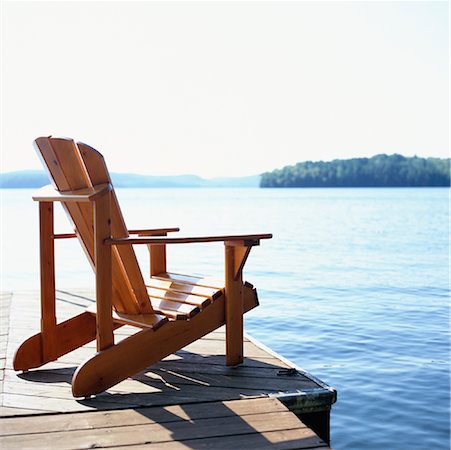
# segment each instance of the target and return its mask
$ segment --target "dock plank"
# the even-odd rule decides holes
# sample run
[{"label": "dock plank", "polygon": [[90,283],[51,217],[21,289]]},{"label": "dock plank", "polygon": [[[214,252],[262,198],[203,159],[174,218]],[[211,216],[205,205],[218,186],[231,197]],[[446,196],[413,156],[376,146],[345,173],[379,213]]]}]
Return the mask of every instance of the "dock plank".
[{"label": "dock plank", "polygon": [[262,399],[249,399],[245,401],[235,401],[192,403],[193,404],[165,406],[160,408],[150,407],[145,407],[137,409],[127,409],[115,411],[95,411],[88,414],[70,413],[62,415],[56,414],[22,417],[19,421],[15,418],[4,418],[0,423],[0,436],[17,435],[24,434],[25,429],[27,434],[36,433],[56,432],[61,430],[70,431],[83,430],[95,428],[109,428],[125,426],[142,425],[150,423],[162,423],[180,420],[195,420],[216,417],[228,417],[236,415],[244,416],[251,414],[270,412],[276,413],[289,411],[280,402],[272,398],[264,398]]},{"label": "dock plank", "polygon": [[144,449],[167,450],[185,450],[189,449],[204,450],[225,450],[254,448],[260,450],[295,450],[320,448],[323,450],[330,450],[326,443],[320,440],[315,436],[310,435],[310,429],[306,428],[304,429],[283,430],[267,432],[215,437],[211,438],[195,439],[187,441],[173,441],[154,444],[137,445],[122,447],[115,447],[115,450],[140,450]]},{"label": "dock plank", "polygon": [[[2,435],[2,445],[9,449],[40,448],[51,448],[54,442],[58,442],[58,449],[103,448],[122,446],[132,447],[152,444],[156,448],[161,448],[162,443],[171,443],[174,447],[174,440],[180,448],[193,448],[191,440],[197,440],[207,448],[217,445],[226,438],[227,443],[248,441],[250,434],[260,449],[264,444],[273,444],[261,434],[271,432],[297,431],[295,439],[304,441],[305,447],[320,446],[326,445],[313,431],[308,428],[292,413],[272,399],[259,399],[196,405],[185,408],[152,408],[118,411],[102,414],[84,413],[69,417],[59,416],[40,422],[37,428],[29,417],[21,418],[3,419],[0,428]],[[64,428],[75,421],[79,429],[70,429]],[[26,426],[34,426],[33,432]],[[120,420],[129,422],[125,424]],[[6,435],[3,430],[8,430]]]}]

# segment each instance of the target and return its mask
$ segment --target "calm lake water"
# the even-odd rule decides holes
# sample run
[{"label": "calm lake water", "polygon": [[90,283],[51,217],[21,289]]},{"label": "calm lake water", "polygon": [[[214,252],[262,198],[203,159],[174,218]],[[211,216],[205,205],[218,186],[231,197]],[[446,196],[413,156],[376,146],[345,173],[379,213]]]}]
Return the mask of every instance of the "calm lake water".
[{"label": "calm lake water", "polygon": [[[184,235],[218,234],[236,232],[273,232],[274,238],[253,249],[246,267],[245,277],[258,287],[261,306],[246,316],[246,330],[265,344],[337,389],[338,401],[332,410],[332,446],[336,449],[449,449],[450,434],[449,227],[449,189],[137,189],[117,190],[129,228],[180,226]],[[30,190],[2,190],[2,290],[38,289],[38,248],[37,205],[32,202]],[[221,244],[172,246],[168,249],[169,270],[221,276],[223,250]],[[93,277],[77,242],[59,241],[57,248],[58,288],[93,287]],[[57,231],[71,231],[62,211],[57,220]],[[147,271],[147,250],[140,248],[139,258]]]}]

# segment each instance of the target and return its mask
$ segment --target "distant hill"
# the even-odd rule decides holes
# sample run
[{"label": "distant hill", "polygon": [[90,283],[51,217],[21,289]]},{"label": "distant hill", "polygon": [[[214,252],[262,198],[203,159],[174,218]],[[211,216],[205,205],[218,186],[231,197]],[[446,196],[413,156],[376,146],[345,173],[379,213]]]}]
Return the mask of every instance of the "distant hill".
[{"label": "distant hill", "polygon": [[[110,173],[115,187],[120,188],[176,188],[225,187],[259,187],[260,175],[253,176],[224,178],[205,179],[194,175],[164,176],[152,176],[127,173]],[[0,173],[0,188],[38,188],[50,183],[48,177],[44,171],[30,170]]]},{"label": "distant hill", "polygon": [[3,173],[0,174],[0,188],[38,188],[43,186],[49,184],[49,180],[47,176],[44,171],[32,170],[26,170],[22,171],[19,171]]},{"label": "distant hill", "polygon": [[339,159],[328,162],[321,161],[315,162],[310,161],[297,163],[296,165],[286,167],[262,174],[260,182],[260,187],[394,187],[419,187],[450,186],[450,159],[411,157],[406,157],[397,154],[391,155],[382,154],[367,158]]}]

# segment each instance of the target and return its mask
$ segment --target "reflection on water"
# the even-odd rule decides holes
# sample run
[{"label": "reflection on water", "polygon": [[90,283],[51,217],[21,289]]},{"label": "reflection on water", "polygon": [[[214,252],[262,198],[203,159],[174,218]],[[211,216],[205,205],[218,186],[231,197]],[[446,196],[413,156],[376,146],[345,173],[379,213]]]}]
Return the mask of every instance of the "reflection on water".
[{"label": "reflection on water", "polygon": [[[182,235],[202,235],[238,232],[273,232],[274,238],[253,249],[246,267],[245,276],[258,287],[261,306],[250,313],[246,319],[247,330],[264,343],[338,389],[338,401],[332,412],[332,444],[335,449],[449,449],[449,268],[448,189],[286,189],[274,190],[242,189],[130,189],[117,191],[129,228],[180,226]],[[37,205],[32,202],[30,190],[2,190],[2,290],[33,289],[38,288]],[[172,246],[167,252],[171,271],[222,276],[223,247],[219,244]],[[65,240],[57,243],[57,265],[58,287],[63,289],[94,286],[92,272],[76,241]],[[57,217],[57,231],[70,231],[62,211]],[[148,270],[147,249],[141,248],[137,251],[144,270]]]}]

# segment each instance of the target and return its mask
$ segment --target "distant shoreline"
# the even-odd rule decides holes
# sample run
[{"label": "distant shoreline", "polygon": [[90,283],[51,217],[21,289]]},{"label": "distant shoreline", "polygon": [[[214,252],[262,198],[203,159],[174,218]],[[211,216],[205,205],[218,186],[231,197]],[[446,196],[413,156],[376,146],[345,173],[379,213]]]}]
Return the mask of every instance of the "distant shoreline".
[{"label": "distant shoreline", "polygon": [[[328,186],[306,187],[270,187],[248,186],[183,186],[115,186],[116,189],[247,189],[272,190],[317,190],[340,189],[346,190],[351,189],[429,189],[451,189],[450,185],[442,186],[433,185],[429,186],[352,186]],[[0,191],[16,190],[39,189],[45,185],[40,185],[38,186],[22,186],[6,187],[0,186]],[[47,185],[51,183],[46,183]]]},{"label": "distant shoreline", "polygon": [[[396,154],[391,155],[381,154],[368,158],[338,159],[326,162],[322,161],[307,161],[288,166],[258,175],[239,177],[225,177],[206,179],[196,175],[153,176],[130,173],[111,173],[113,183],[116,188],[275,188],[397,188],[420,187],[450,187],[450,159],[435,158],[407,157]],[[0,174],[0,189],[16,189],[39,188],[50,183],[46,172],[38,170],[23,170]]]},{"label": "distant shoreline", "polygon": [[406,157],[396,154],[391,155],[381,154],[368,158],[337,159],[329,162],[319,161],[309,161],[286,167],[262,174],[260,187],[267,188],[324,188],[331,187],[336,188],[359,187],[450,187],[450,159],[411,157]]}]

